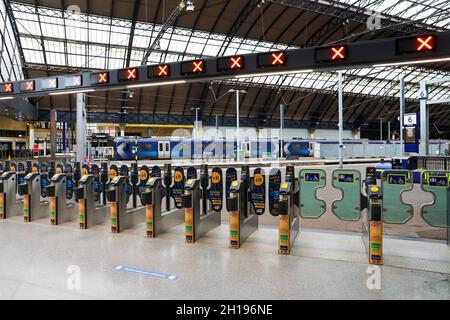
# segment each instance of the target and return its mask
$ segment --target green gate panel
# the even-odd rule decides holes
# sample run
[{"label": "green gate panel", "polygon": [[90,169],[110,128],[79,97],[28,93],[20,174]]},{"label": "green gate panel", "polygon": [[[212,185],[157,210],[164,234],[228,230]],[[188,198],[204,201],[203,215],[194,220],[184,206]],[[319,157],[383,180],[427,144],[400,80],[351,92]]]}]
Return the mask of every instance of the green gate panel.
[{"label": "green gate panel", "polygon": [[342,197],[339,199],[334,201],[332,205],[332,212],[340,219],[346,221],[358,221],[361,217],[361,173],[357,170],[349,170],[339,169],[333,171],[332,176],[333,181],[332,182],[334,187],[342,191]]},{"label": "green gate panel", "polygon": [[412,205],[404,203],[402,199],[402,194],[413,189],[413,182],[410,171],[406,170],[385,170],[382,174],[383,207],[383,220],[385,223],[398,224],[403,224],[412,218],[414,212]]},{"label": "green gate panel", "polygon": [[302,169],[299,174],[300,196],[300,213],[301,217],[306,218],[314,219],[318,218],[324,214],[326,210],[326,202],[317,198],[317,190],[325,187],[326,183],[326,171],[319,169],[312,170],[308,169]]},{"label": "green gate panel", "polygon": [[421,187],[423,191],[432,193],[434,198],[433,203],[429,204],[424,204],[421,208],[421,216],[427,223],[434,227],[450,228],[450,172],[446,171],[424,171],[421,175]]}]

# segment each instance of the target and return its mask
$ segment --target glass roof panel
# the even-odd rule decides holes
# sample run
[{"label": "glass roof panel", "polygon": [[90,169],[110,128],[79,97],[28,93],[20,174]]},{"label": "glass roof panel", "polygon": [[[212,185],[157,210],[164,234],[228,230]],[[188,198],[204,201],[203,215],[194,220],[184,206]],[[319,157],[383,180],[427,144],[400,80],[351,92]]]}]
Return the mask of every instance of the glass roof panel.
[{"label": "glass roof panel", "polygon": [[[38,7],[38,18],[35,6],[16,2],[10,2],[17,21],[26,61],[33,64],[45,64],[42,52],[41,35],[43,39],[47,59],[52,65],[66,66],[66,55],[69,66],[87,69],[121,68],[125,66],[131,31],[131,21],[108,17],[80,14],[69,14],[56,9]],[[186,60],[202,57],[251,53],[282,49],[294,49],[298,47],[282,44],[237,37],[229,38],[222,34],[171,27],[163,34],[158,46],[151,53],[148,59],[148,64]],[[423,79],[450,76],[448,72],[435,71],[428,69],[409,68],[368,68],[346,71],[344,91],[348,93],[360,93],[370,95],[383,95],[398,96],[398,78],[400,74],[404,75],[411,91],[416,91],[412,96],[416,95],[419,88],[419,82]],[[267,85],[274,88],[298,90],[300,85],[303,89],[321,90],[336,90],[337,77],[336,73],[322,72],[282,76],[259,77],[238,80],[239,83]],[[130,58],[130,66],[140,65],[144,53],[148,45],[154,42],[158,33],[163,27],[159,24],[136,22]],[[397,12],[401,16],[410,15],[414,20],[414,14],[421,17],[427,12],[448,12],[444,1],[432,1],[436,7],[418,12],[413,0],[401,1],[390,1],[374,1],[366,8],[389,13]],[[350,3],[357,6],[363,1],[347,0],[339,0],[343,3]],[[424,5],[431,1],[420,1]],[[441,20],[450,20],[449,16]],[[450,87],[443,94],[450,92]]]}]

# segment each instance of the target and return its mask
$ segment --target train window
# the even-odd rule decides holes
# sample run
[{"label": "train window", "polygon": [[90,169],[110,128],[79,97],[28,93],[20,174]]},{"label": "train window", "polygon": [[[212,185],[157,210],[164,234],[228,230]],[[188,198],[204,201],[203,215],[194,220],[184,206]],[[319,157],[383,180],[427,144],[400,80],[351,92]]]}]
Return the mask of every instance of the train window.
[{"label": "train window", "polygon": [[164,151],[163,144],[160,144],[159,147],[159,151],[162,152]]},{"label": "train window", "polygon": [[295,151],[306,150],[310,149],[309,148],[309,145],[300,143],[296,143],[292,145],[294,146],[293,147]]},{"label": "train window", "polygon": [[170,151],[170,147],[169,143],[166,143],[166,151],[169,152]]},{"label": "train window", "polygon": [[153,147],[151,143],[144,143],[139,146],[139,150],[145,152],[152,151],[152,147]]}]

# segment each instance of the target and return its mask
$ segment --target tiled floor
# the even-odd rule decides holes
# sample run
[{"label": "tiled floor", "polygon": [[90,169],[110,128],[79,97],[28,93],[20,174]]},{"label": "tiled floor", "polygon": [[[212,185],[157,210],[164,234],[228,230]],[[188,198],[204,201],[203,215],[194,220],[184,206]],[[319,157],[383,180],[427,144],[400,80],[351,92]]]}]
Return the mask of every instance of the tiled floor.
[{"label": "tiled floor", "polygon": [[[356,233],[339,233],[316,230],[303,230],[291,256],[279,256],[276,252],[277,229],[261,228],[238,250],[229,250],[227,240],[228,227],[224,225],[213,230],[197,243],[192,245],[185,244],[183,240],[183,226],[176,227],[157,239],[146,239],[143,235],[143,224],[118,235],[109,234],[106,224],[85,231],[77,230],[72,222],[58,227],[51,227],[45,222],[28,224],[12,219],[0,223],[0,298],[5,299],[29,298],[34,299],[197,299],[440,299],[450,299],[449,283],[450,261],[450,250],[443,242],[410,240],[390,238],[385,239],[385,264],[381,269],[381,290],[368,290],[367,282],[370,276],[361,236]],[[73,290],[77,273],[71,275],[67,272],[70,265],[80,272],[80,287]],[[163,279],[164,274],[179,276],[178,280]],[[129,267],[128,271],[116,270],[116,266]]]}]

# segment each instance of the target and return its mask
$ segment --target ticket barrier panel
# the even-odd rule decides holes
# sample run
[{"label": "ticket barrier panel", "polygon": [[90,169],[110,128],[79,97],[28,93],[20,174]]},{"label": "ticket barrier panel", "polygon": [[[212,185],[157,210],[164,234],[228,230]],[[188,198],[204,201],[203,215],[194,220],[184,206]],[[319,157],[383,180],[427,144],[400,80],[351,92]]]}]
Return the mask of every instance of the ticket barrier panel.
[{"label": "ticket barrier panel", "polygon": [[362,179],[361,178],[361,173],[357,170],[338,169],[333,171],[332,176],[332,184],[334,188],[339,189],[342,193],[342,197],[339,199],[332,202],[332,211],[335,216],[344,221],[359,221],[361,218],[361,211],[366,207],[367,201],[362,197],[361,190]]},{"label": "ticket barrier panel", "polygon": [[290,255],[293,245],[299,234],[299,206],[296,202],[296,193],[298,195],[298,190],[296,181],[293,179],[287,179],[288,181],[281,184],[280,188],[278,205],[279,215],[278,238],[278,253],[284,255]]},{"label": "ticket barrier panel", "polygon": [[18,201],[16,196],[17,184],[17,177],[16,172],[6,171],[0,177],[0,219],[6,219],[14,216],[18,216],[22,215],[22,206],[21,201]]},{"label": "ticket barrier panel", "polygon": [[373,185],[374,186],[369,187],[367,196],[368,202],[368,244],[369,264],[383,265],[383,203],[383,194],[381,189],[377,186]]},{"label": "ticket barrier panel", "polygon": [[162,183],[161,178],[151,177],[146,184],[146,191],[142,193],[142,200],[146,208],[146,236],[149,238],[154,238],[174,227],[183,223],[185,218],[184,208],[179,209],[175,208],[172,210],[164,212],[162,210],[162,202],[164,190],[161,183]]},{"label": "ticket barrier panel", "polygon": [[200,187],[200,181],[197,179],[189,179],[185,185],[185,192],[182,198],[182,203],[185,210],[185,238],[187,243],[194,243],[209,231],[221,225],[221,212],[212,211],[205,215],[201,215],[201,203],[202,193]]},{"label": "ticket barrier panel", "polygon": [[425,171],[421,173],[421,187],[422,191],[431,193],[433,196],[433,202],[431,203],[422,205],[421,210],[421,216],[430,226],[441,228],[447,228],[447,244],[450,245],[450,171]]},{"label": "ticket barrier panel", "polygon": [[139,182],[139,176],[138,167],[137,163],[133,163],[131,164],[130,181],[131,185],[132,197],[133,208],[137,208],[137,204],[138,190],[137,186]]},{"label": "ticket barrier panel", "polygon": [[92,227],[96,225],[104,223],[108,218],[108,214],[110,210],[109,206],[97,206],[95,201],[94,190],[95,176],[91,174],[82,177],[79,181],[79,186],[75,188],[75,199],[78,203],[79,207],[79,227],[84,230]]},{"label": "ticket barrier panel", "polygon": [[250,183],[249,168],[243,166],[240,180],[232,181],[230,189],[230,194],[227,200],[227,207],[229,211],[230,217],[229,247],[235,249],[239,249],[244,242],[248,239],[248,237],[258,229],[258,216],[253,209],[253,206],[251,206],[249,193],[250,191]]},{"label": "ticket barrier panel", "polygon": [[413,189],[413,181],[410,170],[385,170],[381,176],[381,182],[383,197],[383,219],[384,223],[397,224],[403,224],[410,220],[413,216],[413,209],[412,205],[404,203],[402,199],[403,192],[409,191]]},{"label": "ticket barrier panel", "polygon": [[48,218],[50,205],[49,201],[41,201],[41,194],[40,189],[41,183],[40,181],[41,177],[40,173],[32,173],[34,172],[28,174],[25,178],[25,183],[18,186],[24,197],[23,202],[23,218],[25,223],[31,222],[39,219]]},{"label": "ticket barrier panel", "polygon": [[105,162],[104,161],[101,165],[100,177],[100,181],[102,188],[102,203],[105,207],[107,204],[106,193],[108,181],[109,181],[109,175],[108,164]]},{"label": "ticket barrier panel", "polygon": [[110,214],[111,232],[115,234],[119,233],[126,229],[131,227],[137,224],[142,223],[146,220],[145,211],[145,207],[140,207],[127,210],[128,198],[126,190],[126,186],[128,178],[127,176],[118,176],[109,183],[109,188],[106,193],[107,201],[111,204],[110,209]]},{"label": "ticket barrier panel", "polygon": [[75,203],[68,203],[67,199],[67,195],[66,184],[67,177],[65,173],[61,173],[59,174],[55,174],[50,180],[50,184],[46,187],[48,196],[50,200],[50,223],[52,226],[56,226],[66,222],[73,221],[76,217],[78,213],[78,208]]},{"label": "ticket barrier panel", "polygon": [[315,170],[309,169],[304,169],[299,172],[300,194],[300,216],[303,218],[316,219],[322,216],[326,211],[326,202],[317,198],[317,191],[322,188],[326,187],[326,171],[319,169]]}]

